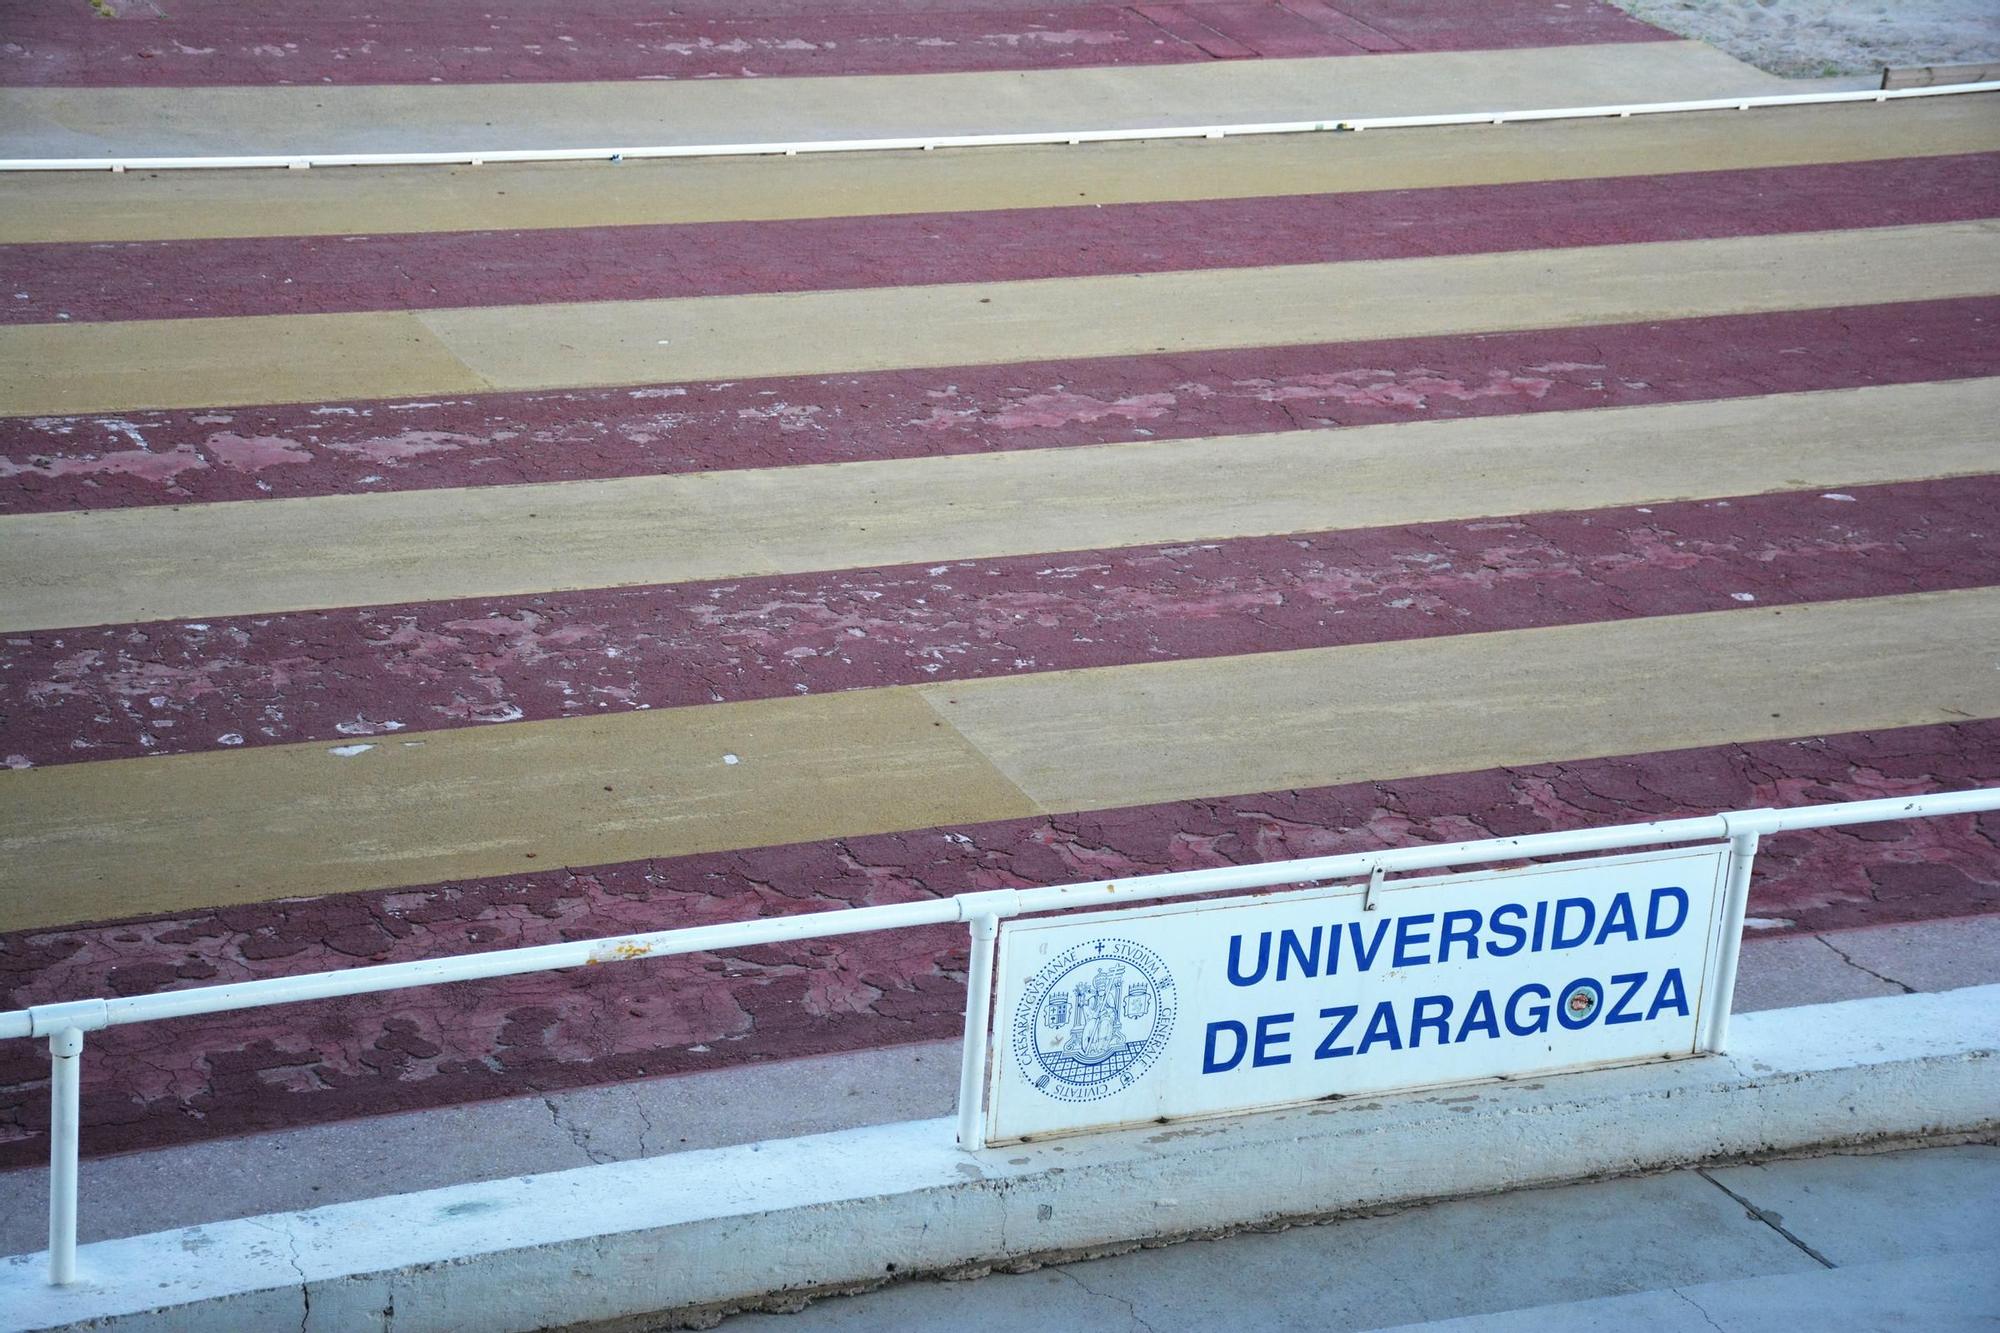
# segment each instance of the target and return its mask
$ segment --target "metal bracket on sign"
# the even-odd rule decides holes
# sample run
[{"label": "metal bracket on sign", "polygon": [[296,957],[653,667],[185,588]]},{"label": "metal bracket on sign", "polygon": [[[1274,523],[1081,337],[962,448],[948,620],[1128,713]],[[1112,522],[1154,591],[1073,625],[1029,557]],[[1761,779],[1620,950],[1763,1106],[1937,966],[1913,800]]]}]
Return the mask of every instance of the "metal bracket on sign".
[{"label": "metal bracket on sign", "polygon": [[1383,883],[1386,872],[1379,862],[1371,867],[1362,905],[1364,911],[1373,911],[1377,909],[1376,895]]}]

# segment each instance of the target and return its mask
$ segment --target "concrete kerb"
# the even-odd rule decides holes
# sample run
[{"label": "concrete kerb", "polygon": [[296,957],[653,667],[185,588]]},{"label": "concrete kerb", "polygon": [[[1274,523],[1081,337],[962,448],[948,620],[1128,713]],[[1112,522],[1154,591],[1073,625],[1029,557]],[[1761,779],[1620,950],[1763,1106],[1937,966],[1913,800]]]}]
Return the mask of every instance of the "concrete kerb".
[{"label": "concrete kerb", "polygon": [[1193,1122],[968,1153],[954,1148],[949,1121],[912,1122],[519,1177],[98,1243],[81,1251],[82,1284],[48,1288],[38,1254],[0,1263],[0,1322],[12,1327],[146,1330],[297,1325],[303,1329],[492,1330],[709,1322],[728,1309],[770,1308],[911,1275],[1011,1266],[1236,1228],[1707,1162],[1993,1130],[2000,1120],[2000,985],[1740,1015],[1729,1055],[1312,1106],[1230,1120]]}]

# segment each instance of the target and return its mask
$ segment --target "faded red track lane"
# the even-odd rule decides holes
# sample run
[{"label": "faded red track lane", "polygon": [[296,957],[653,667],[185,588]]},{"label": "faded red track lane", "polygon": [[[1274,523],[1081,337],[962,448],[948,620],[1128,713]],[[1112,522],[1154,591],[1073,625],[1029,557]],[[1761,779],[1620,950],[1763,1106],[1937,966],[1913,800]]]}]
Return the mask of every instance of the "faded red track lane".
[{"label": "faded red track lane", "polygon": [[[202,912],[162,919],[0,936],[0,965],[11,1005],[274,975],[962,892],[1672,817],[1732,808],[1869,798],[2000,782],[2000,722],[1703,749],[1042,818]],[[942,927],[661,960],[111,1030],[94,1036],[85,1074],[83,1150],[97,1154],[376,1113],[956,1034],[963,1020],[963,932]],[[2000,909],[2000,818],[1991,815],[1770,838],[1760,853],[1750,911],[1788,931],[1947,917]],[[0,1166],[27,1165],[45,1155],[47,1059],[25,1042],[0,1048]]]},{"label": "faded red track lane", "polygon": [[439,401],[314,404],[54,418],[0,418],[0,512],[25,512],[520,483],[958,454],[1014,449],[1687,401],[2000,374],[2000,297],[1559,330],[735,382],[480,395]]},{"label": "faded red track lane", "polygon": [[10,299],[0,302],[0,324],[444,308],[861,288],[1382,259],[1747,236],[2000,217],[2000,153],[1760,169],[1321,195],[816,219],[484,232],[0,245]]},{"label": "faded red track lane", "polygon": [[648,4],[638,0],[604,0],[558,7],[476,0],[430,0],[414,9],[353,0],[337,3],[267,0],[250,7],[230,0],[103,0],[100,10],[84,0],[9,0],[0,6],[0,86],[151,86],[522,82],[907,74],[1194,62],[1221,58],[1335,56],[1398,50],[1455,50],[1670,39],[1600,0],[1484,0],[1471,7],[1440,0],[1206,0],[1124,5],[1095,0],[872,0],[858,12],[837,13],[813,3]]},{"label": "faded red track lane", "polygon": [[0,759],[16,767],[590,715],[944,680],[1431,637],[2000,584],[2000,476],[1491,520],[692,584],[10,634],[0,686]]}]

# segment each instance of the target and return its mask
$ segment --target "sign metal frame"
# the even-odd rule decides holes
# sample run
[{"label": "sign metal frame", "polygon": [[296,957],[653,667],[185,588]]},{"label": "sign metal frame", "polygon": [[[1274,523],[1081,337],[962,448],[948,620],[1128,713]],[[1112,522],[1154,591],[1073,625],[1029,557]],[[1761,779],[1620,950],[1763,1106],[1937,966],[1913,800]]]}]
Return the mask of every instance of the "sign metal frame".
[{"label": "sign metal frame", "polygon": [[[1732,846],[1727,841],[1485,870],[1316,886],[1224,898],[1156,901],[1124,909],[1005,919],[997,922],[981,1126],[986,1144],[1044,1139],[1156,1123],[1235,1116],[1353,1095],[1384,1095],[1698,1056],[1712,1051],[1716,1004],[1726,992]],[[1567,1059],[1537,1058],[1521,1044],[1518,1065],[1492,1069],[1497,1053],[1515,1054],[1514,1045],[1495,1043],[1478,1071],[1388,1083],[1345,1077],[1357,1062],[1312,1067],[1303,1059],[1283,1075],[1249,1078],[1238,1100],[1185,1093],[1201,1075],[1242,1070],[1204,1067],[1216,1059],[1215,1026],[1226,1027],[1223,1055],[1244,1064],[1254,1042],[1260,1063],[1285,1064],[1312,1051],[1303,1030],[1256,1028],[1235,1011],[1220,1020],[1218,1004],[1249,994],[1232,953],[1227,983],[1216,976],[1226,941],[1250,932],[1270,945],[1272,923],[1293,923],[1286,964],[1304,966],[1302,919],[1327,919],[1335,940],[1387,949],[1403,917],[1437,917],[1440,907],[1476,912],[1480,903],[1554,904],[1584,894],[1627,896],[1640,885],[1669,886],[1686,894],[1685,914],[1665,941],[1612,942],[1602,956],[1639,954],[1669,960],[1683,970],[1685,1009],[1646,1023],[1636,1048]],[[1286,1019],[1308,1025],[1314,987],[1408,998],[1414,989],[1478,985],[1482,974],[1518,975],[1530,957],[1565,977],[1590,965],[1564,962],[1539,943],[1517,963],[1438,958],[1436,967],[1382,967],[1402,954],[1352,955],[1347,975],[1288,985]],[[1576,1001],[1588,1019],[1609,1002],[1601,986]],[[1563,1040],[1578,1026],[1557,1018],[1546,1031]],[[1607,1051],[1608,1026],[1583,1044]],[[1191,970],[1189,951],[1198,941],[1207,952]],[[1285,1051],[1266,1061],[1261,1036]]]}]

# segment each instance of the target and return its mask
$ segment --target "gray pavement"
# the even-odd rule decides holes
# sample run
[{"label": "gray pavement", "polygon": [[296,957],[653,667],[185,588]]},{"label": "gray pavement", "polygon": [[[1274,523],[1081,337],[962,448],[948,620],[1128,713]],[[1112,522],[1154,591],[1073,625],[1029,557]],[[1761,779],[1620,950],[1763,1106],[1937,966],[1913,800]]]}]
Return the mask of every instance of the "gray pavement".
[{"label": "gray pavement", "polygon": [[[950,1115],[956,1094],[958,1043],[954,1040],[867,1051],[370,1118],[85,1161],[80,1182],[80,1237],[85,1243],[220,1220],[654,1155]],[[1856,930],[1746,939],[1734,1008],[1742,1012],[2000,982],[2000,914]],[[32,1253],[45,1245],[46,1171],[29,1168],[0,1173],[0,1254]]]},{"label": "gray pavement", "polygon": [[[346,1121],[84,1161],[79,1186],[80,1238],[84,1243],[240,1217],[656,1155],[950,1115],[955,1101],[959,1047],[955,1041],[785,1061],[678,1078],[672,1077]],[[47,1171],[30,1168],[0,1173],[0,1254],[28,1253],[45,1247]]]},{"label": "gray pavement", "polygon": [[1185,1244],[968,1282],[917,1282],[815,1303],[796,1315],[741,1315],[722,1323],[727,1333],[873,1332],[976,1326],[991,1333],[1056,1327],[1155,1333],[1216,1329],[1325,1330],[1405,1326],[1453,1330],[1646,1329],[1994,1329],[2000,1318],[2000,1146],[1968,1145],[1666,1174],[1465,1200],[1327,1224]]},{"label": "gray pavement", "polygon": [[1625,1333],[1632,1329],[1691,1330],[1700,1333],[1759,1333],[1782,1326],[1811,1329],[1936,1331],[1991,1329],[1995,1326],[1996,1291],[1991,1265],[2000,1252],[1984,1252],[1704,1284],[1541,1308],[1473,1316],[1412,1326],[1436,1333],[1543,1333],[1554,1326],[1577,1333]]},{"label": "gray pavement", "polygon": [[2000,981],[2000,913],[1902,924],[1829,931],[1808,935],[1758,936],[1754,928],[1745,938],[1733,1010],[1742,1013],[1887,995],[1950,990]]}]

